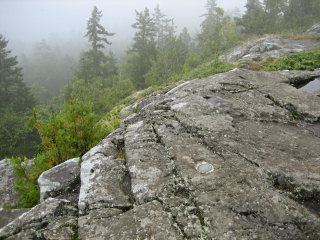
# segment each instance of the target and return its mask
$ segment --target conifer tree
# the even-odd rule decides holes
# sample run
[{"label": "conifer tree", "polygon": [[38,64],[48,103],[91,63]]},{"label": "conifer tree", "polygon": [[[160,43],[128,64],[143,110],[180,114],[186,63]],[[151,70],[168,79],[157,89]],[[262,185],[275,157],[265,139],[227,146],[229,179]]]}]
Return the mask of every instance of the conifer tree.
[{"label": "conifer tree", "polygon": [[87,32],[85,36],[88,37],[89,42],[91,46],[89,50],[81,54],[79,68],[77,72],[77,77],[86,80],[87,83],[95,78],[103,78],[114,77],[109,75],[110,71],[106,68],[110,66],[110,60],[115,60],[105,55],[104,50],[107,45],[113,44],[107,38],[115,34],[109,32],[100,24],[102,13],[95,5],[94,7],[91,16],[87,23]]},{"label": "conifer tree", "polygon": [[8,42],[0,33],[0,116],[1,114],[0,123],[0,159],[11,156],[22,155],[31,155],[35,149],[34,148],[35,142],[37,142],[37,137],[32,134],[25,126],[27,120],[28,114],[34,105],[35,101],[28,88],[23,81],[22,76],[22,69],[17,66],[17,57],[11,56],[11,51],[6,49]]},{"label": "conifer tree", "polygon": [[6,49],[8,42],[0,33],[0,109],[8,106],[12,107],[14,111],[21,112],[25,112],[29,110],[33,107],[35,103],[34,99],[30,93],[28,88],[23,81],[22,74],[22,69],[17,66],[17,57],[10,56],[11,51]]},{"label": "conifer tree", "polygon": [[258,0],[248,0],[246,6],[246,11],[242,18],[238,18],[237,20],[237,24],[243,26],[244,28],[243,32],[247,34],[260,34],[264,33],[265,25],[265,23],[263,22],[265,14],[263,7],[260,1]]},{"label": "conifer tree", "polygon": [[156,34],[156,28],[154,20],[150,14],[149,9],[145,7],[144,11],[140,12],[136,11],[136,22],[131,26],[137,30],[134,36],[134,42],[131,48],[128,52],[130,54],[128,64],[127,71],[129,76],[136,88],[141,89],[146,87],[144,75],[148,72],[152,62],[156,57],[156,44],[155,40]]},{"label": "conifer tree", "polygon": [[100,50],[105,48],[105,45],[111,45],[111,43],[107,38],[108,36],[112,36],[115,34],[113,33],[109,33],[100,23],[100,22],[102,15],[102,11],[99,11],[97,7],[95,5],[91,15],[91,17],[87,23],[87,32],[85,36],[88,37],[89,41],[91,45],[91,51],[93,60],[93,64],[98,67],[103,57],[103,53]]},{"label": "conifer tree", "polygon": [[230,17],[225,17],[223,9],[218,7],[215,0],[207,0],[206,8],[207,10],[206,14],[203,15],[205,18],[201,25],[201,31],[198,37],[200,48],[204,57],[209,57],[219,52],[227,49],[231,46],[236,42],[236,36],[237,34],[235,25],[231,21]]}]

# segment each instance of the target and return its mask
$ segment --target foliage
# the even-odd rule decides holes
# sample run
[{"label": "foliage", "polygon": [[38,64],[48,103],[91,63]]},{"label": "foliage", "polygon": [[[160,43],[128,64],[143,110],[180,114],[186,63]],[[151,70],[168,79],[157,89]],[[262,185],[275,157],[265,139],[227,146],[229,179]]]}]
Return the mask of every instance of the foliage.
[{"label": "foliage", "polygon": [[8,42],[1,34],[0,37],[0,111],[1,115],[0,124],[0,159],[13,155],[17,156],[22,154],[31,155],[35,152],[35,148],[31,145],[37,142],[37,136],[31,131],[26,128],[25,123],[31,110],[35,103],[35,101],[28,88],[23,81],[22,76],[21,68],[17,67],[17,57],[10,56],[11,51],[6,49]]},{"label": "foliage", "polygon": [[320,19],[320,0],[310,0],[306,1],[296,0],[288,0],[288,5],[286,10],[284,14],[284,24],[285,28],[292,30],[290,31],[300,32],[305,30],[314,23],[319,21]]},{"label": "foliage", "polygon": [[92,67],[96,76],[100,76],[101,73],[99,68],[100,68],[101,63],[106,61],[105,57],[101,49],[104,49],[106,44],[111,46],[111,42],[107,39],[108,36],[112,36],[115,34],[113,33],[109,33],[100,23],[101,18],[102,16],[102,12],[98,10],[98,9],[95,5],[91,15],[91,17],[87,23],[87,32],[85,36],[88,37],[89,41],[91,45],[91,49],[87,52],[87,56],[91,60],[92,64],[91,68]]},{"label": "foliage", "polygon": [[38,175],[31,172],[29,168],[33,161],[27,159],[26,157],[17,157],[15,158],[11,158],[10,161],[13,167],[15,178],[15,190],[17,191],[19,198],[18,207],[23,208],[30,208],[39,203],[40,197],[40,191],[39,187],[36,183]]},{"label": "foliage", "polygon": [[93,82],[89,84],[84,80],[75,78],[66,88],[65,91],[65,99],[72,99],[76,98],[84,102],[93,102],[93,112],[99,116],[103,115],[107,112],[111,111],[120,100],[128,96],[135,91],[135,89],[131,81],[127,79],[114,82],[113,87],[108,87],[104,86],[104,79],[99,78],[91,81]]},{"label": "foliage", "polygon": [[0,109],[4,107],[11,106],[13,110],[19,112],[19,113],[28,111],[33,107],[35,102],[33,97],[23,81],[22,76],[22,69],[17,66],[17,57],[10,57],[11,51],[6,49],[8,42],[0,33]]},{"label": "foliage", "polygon": [[6,157],[15,156],[26,156],[30,157],[34,155],[37,151],[36,145],[39,144],[39,137],[36,131],[32,131],[25,126],[28,120],[28,114],[19,114],[10,107],[9,106],[1,109],[0,128],[0,160]]},{"label": "foliage", "polygon": [[140,12],[136,11],[136,22],[131,26],[137,30],[134,36],[134,42],[130,50],[128,51],[129,55],[126,71],[128,76],[132,81],[132,82],[137,89],[142,89],[146,87],[145,78],[144,76],[148,71],[151,66],[152,62],[156,57],[156,44],[155,40],[156,34],[156,28],[154,20],[150,14],[149,9],[145,7],[144,11]]},{"label": "foliage", "polygon": [[270,33],[293,32],[303,32],[314,23],[319,21],[320,17],[319,13],[320,9],[320,0],[310,0],[306,1],[296,0],[247,0],[245,15],[236,19],[237,24],[242,27],[242,31],[246,34],[261,34]]},{"label": "foliage", "polygon": [[92,110],[92,104],[79,101],[80,100],[73,99],[69,103],[65,103],[62,110],[56,115],[51,115],[49,121],[45,122],[39,119],[36,112],[34,112],[29,124],[37,129],[41,138],[41,148],[42,152],[52,153],[50,158],[48,160],[49,167],[51,167],[73,157],[82,155],[99,140],[102,129],[96,126],[97,121],[97,117]]},{"label": "foliage", "polygon": [[100,141],[104,137],[116,129],[122,120],[118,117],[120,109],[116,109],[108,114],[103,121],[99,122],[96,116],[92,111],[92,104],[84,103],[78,100],[74,100],[68,103],[65,103],[63,109],[56,115],[52,115],[48,122],[44,122],[39,119],[36,112],[29,123],[38,129],[41,139],[41,153],[36,156],[36,158],[30,161],[25,158],[13,158],[11,161],[13,165],[16,178],[16,182],[15,186],[20,198],[18,207],[31,207],[38,203],[39,199],[39,188],[37,184],[37,179],[41,173],[66,160],[76,157],[81,156]]},{"label": "foliage", "polygon": [[230,63],[225,62],[218,59],[218,57],[215,57],[214,59],[208,62],[201,64],[195,68],[188,71],[182,73],[172,78],[173,81],[182,80],[191,80],[197,78],[202,78],[219,73],[221,73],[229,71],[235,68],[235,66]]},{"label": "foliage", "polygon": [[[178,38],[174,34],[174,25],[172,21],[173,26],[169,28],[165,25],[161,25],[161,37],[158,43],[156,60],[152,61],[152,64],[148,72],[144,75],[147,86],[151,86],[160,85],[165,82],[173,75],[180,73],[187,58],[191,44],[191,38],[186,28],[183,31]],[[168,21],[162,20],[167,24]]]},{"label": "foliage", "polygon": [[200,48],[201,53],[204,57],[208,58],[220,52],[224,51],[237,44],[241,38],[241,36],[238,31],[235,25],[230,18],[231,17],[224,16],[224,12],[222,8],[217,7],[215,0],[208,0],[206,5],[207,13],[203,15],[205,18],[201,25],[201,31],[198,37]]},{"label": "foliage", "polygon": [[264,67],[264,71],[268,71],[287,70],[307,70],[311,71],[317,68],[320,68],[320,49],[309,51],[308,51],[292,54],[279,59],[273,64],[271,64],[265,68]]}]

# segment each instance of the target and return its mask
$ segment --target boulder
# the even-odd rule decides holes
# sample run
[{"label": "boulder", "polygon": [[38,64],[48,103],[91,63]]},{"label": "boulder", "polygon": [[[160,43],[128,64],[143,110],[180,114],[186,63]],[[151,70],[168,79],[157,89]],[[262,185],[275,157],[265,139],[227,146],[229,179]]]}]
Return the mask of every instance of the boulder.
[{"label": "boulder", "polygon": [[313,49],[320,47],[320,41],[315,39],[292,39],[273,37],[266,37],[258,39],[249,42],[221,56],[220,59],[226,61],[236,64],[246,62],[250,62],[270,58],[278,58],[284,56],[288,54],[300,52]]},{"label": "boulder", "polygon": [[15,179],[13,171],[12,166],[8,160],[5,159],[0,161],[0,207],[3,206],[13,206],[17,205],[19,199],[17,193],[14,188]]},{"label": "boulder", "polygon": [[36,206],[27,212],[26,212],[7,225],[0,229],[0,239],[62,239],[71,239],[76,234],[77,224],[77,210],[69,201],[50,198],[40,204]]},{"label": "boulder", "polygon": [[63,163],[52,168],[44,172],[40,175],[38,179],[38,183],[40,188],[40,201],[42,202],[49,197],[53,197],[65,199],[75,202],[77,202],[79,193],[80,183],[80,158],[76,158],[63,162]]}]

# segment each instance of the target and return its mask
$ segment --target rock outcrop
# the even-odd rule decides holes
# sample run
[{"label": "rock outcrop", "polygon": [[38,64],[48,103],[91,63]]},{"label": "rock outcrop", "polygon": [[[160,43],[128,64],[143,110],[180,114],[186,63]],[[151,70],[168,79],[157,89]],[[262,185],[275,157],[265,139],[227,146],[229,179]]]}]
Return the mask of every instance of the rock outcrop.
[{"label": "rock outcrop", "polygon": [[4,206],[15,206],[18,202],[18,197],[16,192],[14,188],[14,184],[15,180],[12,167],[8,160],[4,159],[0,161],[0,208]]},{"label": "rock outcrop", "polygon": [[221,56],[220,59],[236,64],[243,62],[249,62],[261,59],[274,58],[278,58],[288,54],[300,52],[316,48],[320,48],[320,41],[313,39],[291,39],[272,37],[267,37],[254,40],[249,42],[233,50],[228,53]]},{"label": "rock outcrop", "polygon": [[80,158],[75,158],[67,161],[42,173],[38,179],[38,184],[40,188],[40,200],[41,202],[50,197],[55,198],[65,199],[73,202],[77,202],[79,193],[80,183]]},{"label": "rock outcrop", "polygon": [[314,34],[316,35],[320,34],[320,23],[316,23],[318,24],[313,25],[311,28],[306,31],[306,33],[310,34]]},{"label": "rock outcrop", "polygon": [[49,240],[58,239],[72,239],[77,233],[77,208],[71,205],[69,201],[50,198],[40,204],[36,206],[30,210],[24,213],[13,221],[4,227],[0,229],[0,239],[51,239]]},{"label": "rock outcrop", "polygon": [[120,128],[106,138],[82,157],[80,174],[81,184],[78,204],[59,199],[47,199],[0,230],[0,239],[71,239],[75,237],[82,239],[112,239],[116,240],[139,239],[279,239],[320,239],[320,108],[320,98],[315,94],[306,93],[291,86],[320,76],[320,72],[283,71],[267,73],[236,69],[229,72],[187,82],[165,93],[149,97],[134,106],[134,113],[123,121]]}]

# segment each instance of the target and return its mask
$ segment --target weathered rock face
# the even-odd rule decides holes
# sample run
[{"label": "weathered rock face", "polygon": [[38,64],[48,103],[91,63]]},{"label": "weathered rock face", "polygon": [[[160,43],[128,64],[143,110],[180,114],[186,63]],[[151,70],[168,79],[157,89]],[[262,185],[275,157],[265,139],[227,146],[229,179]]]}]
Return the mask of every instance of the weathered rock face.
[{"label": "weathered rock face", "polygon": [[320,34],[320,23],[316,23],[318,24],[313,25],[311,28],[306,31],[306,33],[311,34]]},{"label": "weathered rock face", "polygon": [[124,120],[122,127],[103,141],[84,156],[81,168],[81,188],[79,200],[79,235],[81,239],[271,239],[318,239],[320,235],[319,203],[320,197],[320,150],[319,146],[320,128],[320,98],[315,95],[302,92],[289,85],[319,76],[319,72],[300,72],[260,73],[237,69],[230,72],[188,82],[163,95],[149,99],[137,106],[137,113]]},{"label": "weathered rock face", "polygon": [[22,215],[4,227],[0,229],[0,239],[68,239],[72,239],[76,233],[75,229],[77,229],[77,208],[71,205],[69,201],[50,198],[45,201],[39,205],[38,205]]},{"label": "weathered rock face", "polygon": [[40,188],[40,200],[41,202],[50,197],[65,199],[69,200],[73,202],[77,202],[79,193],[80,183],[80,158],[75,158],[67,161],[49,170],[44,172],[40,175],[38,179],[38,183]]},{"label": "weathered rock face", "polygon": [[8,160],[5,159],[0,161],[0,207],[5,206],[3,205],[11,206],[15,206],[18,202],[18,197],[16,192],[14,189],[14,185],[15,179],[13,174],[13,170],[11,165],[8,161]]},{"label": "weathered rock face", "polygon": [[278,58],[288,54],[293,53],[309,50],[320,47],[320,41],[316,40],[308,39],[295,40],[291,39],[277,38],[270,37],[266,37],[249,42],[242,46],[237,48],[230,52],[226,54],[221,56],[220,59],[237,64],[241,62],[250,62],[254,60],[261,59],[266,59],[270,57],[274,58]]},{"label": "weathered rock face", "polygon": [[24,213],[30,210],[31,209],[6,209],[0,208],[0,228],[4,227],[5,226],[12,221]]},{"label": "weathered rock face", "polygon": [[[81,158],[81,184],[77,218],[73,204],[64,200],[49,199],[0,230],[0,238],[23,239],[40,237],[44,239],[69,239],[78,233],[79,239],[173,239],[307,239],[320,240],[320,149],[319,145],[320,131],[320,98],[315,94],[306,93],[290,85],[305,82],[320,76],[320,72],[287,71],[267,73],[236,69],[229,72],[187,82],[163,94],[150,97],[135,106],[134,114],[125,119],[119,128]],[[78,232],[75,228],[75,220],[78,225]]]}]

